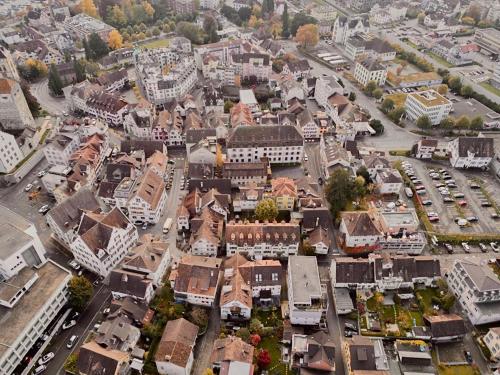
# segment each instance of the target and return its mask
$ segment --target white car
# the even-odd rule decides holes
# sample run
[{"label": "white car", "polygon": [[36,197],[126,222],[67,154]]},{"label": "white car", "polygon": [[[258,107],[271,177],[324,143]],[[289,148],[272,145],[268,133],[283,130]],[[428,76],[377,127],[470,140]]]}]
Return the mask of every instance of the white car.
[{"label": "white car", "polygon": [[306,154],[304,154],[304,161],[306,161],[307,163],[308,159],[308,155]]},{"label": "white car", "polygon": [[74,320],[70,320],[72,321],[66,322],[62,325],[62,329],[65,330],[66,330],[76,325],[76,321]]},{"label": "white car", "polygon": [[43,365],[47,363],[52,359],[54,358],[55,354],[52,352],[50,352],[46,354],[41,358],[39,359],[38,363],[39,365]]},{"label": "white car", "polygon": [[461,244],[464,249],[464,251],[468,253],[470,250],[470,248],[468,244],[469,243],[463,242]]},{"label": "white car", "polygon": [[49,205],[44,205],[37,211],[42,214],[43,214],[47,213],[50,209]]},{"label": "white car", "polygon": [[33,186],[32,184],[28,184],[24,189],[25,192],[29,192],[33,187]]},{"label": "white car", "polygon": [[493,250],[493,251],[498,252],[499,252],[499,248],[496,242],[491,242],[490,245]]},{"label": "white car", "polygon": [[46,175],[47,172],[44,170],[43,170],[39,172],[38,171],[37,176],[40,178]]},{"label": "white car", "polygon": [[79,270],[81,266],[74,260],[73,260],[68,263],[70,266],[71,267],[75,270]]}]

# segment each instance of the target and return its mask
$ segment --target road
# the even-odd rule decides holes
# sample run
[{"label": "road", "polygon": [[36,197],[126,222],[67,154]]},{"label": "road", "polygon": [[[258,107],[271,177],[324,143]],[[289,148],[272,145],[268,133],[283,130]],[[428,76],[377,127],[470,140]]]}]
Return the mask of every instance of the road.
[{"label": "road", "polygon": [[[42,108],[49,112],[50,114],[55,115],[62,115],[63,112],[69,111],[70,108],[68,96],[65,98],[55,98],[49,94],[48,83],[48,79],[44,79],[31,85],[30,84],[31,93],[36,97]],[[68,91],[66,88],[65,90],[66,94]]]}]

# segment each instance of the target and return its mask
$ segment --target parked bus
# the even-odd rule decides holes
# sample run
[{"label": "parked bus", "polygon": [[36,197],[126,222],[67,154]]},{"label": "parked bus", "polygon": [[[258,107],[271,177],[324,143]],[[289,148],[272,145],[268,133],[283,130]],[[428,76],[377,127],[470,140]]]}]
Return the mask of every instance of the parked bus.
[{"label": "parked bus", "polygon": [[413,192],[411,188],[407,187],[405,189],[405,193],[408,198],[412,198],[413,196]]},{"label": "parked bus", "polygon": [[163,226],[163,232],[164,234],[168,233],[172,225],[172,218],[168,217],[170,218],[167,218]]}]

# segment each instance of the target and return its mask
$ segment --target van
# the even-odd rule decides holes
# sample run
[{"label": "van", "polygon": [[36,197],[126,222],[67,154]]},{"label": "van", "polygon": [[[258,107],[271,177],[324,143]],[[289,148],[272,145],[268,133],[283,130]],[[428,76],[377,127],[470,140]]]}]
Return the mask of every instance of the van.
[{"label": "van", "polygon": [[411,188],[407,187],[405,189],[405,193],[408,198],[412,198],[413,196],[413,190],[412,192]]},{"label": "van", "polygon": [[78,339],[78,336],[76,335],[72,335],[68,342],[67,343],[66,347],[69,349],[70,349],[74,346]]},{"label": "van", "polygon": [[166,219],[164,224],[163,227],[162,232],[165,234],[167,234],[169,231],[172,225],[172,217],[171,219],[170,217]]}]

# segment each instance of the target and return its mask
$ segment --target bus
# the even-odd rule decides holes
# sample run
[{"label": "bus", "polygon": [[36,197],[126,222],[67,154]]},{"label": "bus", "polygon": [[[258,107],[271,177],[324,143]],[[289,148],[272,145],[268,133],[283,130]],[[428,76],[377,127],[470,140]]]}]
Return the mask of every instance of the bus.
[{"label": "bus", "polygon": [[408,198],[412,198],[413,196],[413,192],[411,188],[407,187],[405,189],[405,193]]},{"label": "bus", "polygon": [[333,55],[333,53],[319,53],[317,56],[317,57],[322,58]]},{"label": "bus", "polygon": [[168,233],[172,225],[172,218],[168,217],[170,218],[167,218],[163,226],[163,230],[162,230],[164,234]]}]

